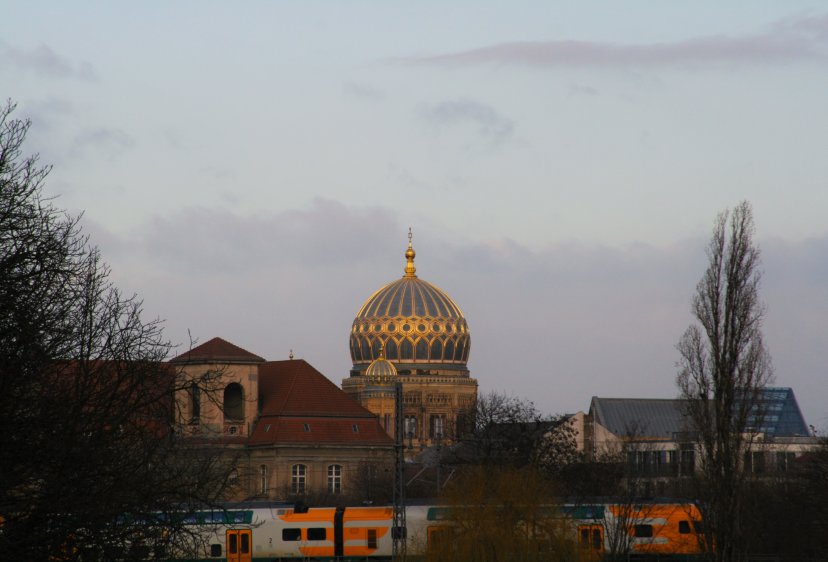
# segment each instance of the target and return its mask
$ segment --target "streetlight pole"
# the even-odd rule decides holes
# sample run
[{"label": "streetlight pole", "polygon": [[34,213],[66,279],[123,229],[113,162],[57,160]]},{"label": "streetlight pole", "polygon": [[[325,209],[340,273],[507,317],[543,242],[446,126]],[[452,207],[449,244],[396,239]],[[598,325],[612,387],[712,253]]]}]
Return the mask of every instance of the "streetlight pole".
[{"label": "streetlight pole", "polygon": [[392,530],[392,539],[393,543],[392,560],[397,561],[406,561],[406,516],[405,509],[404,440],[403,395],[402,383],[398,380],[394,382],[395,390],[395,462],[393,500],[394,524]]}]

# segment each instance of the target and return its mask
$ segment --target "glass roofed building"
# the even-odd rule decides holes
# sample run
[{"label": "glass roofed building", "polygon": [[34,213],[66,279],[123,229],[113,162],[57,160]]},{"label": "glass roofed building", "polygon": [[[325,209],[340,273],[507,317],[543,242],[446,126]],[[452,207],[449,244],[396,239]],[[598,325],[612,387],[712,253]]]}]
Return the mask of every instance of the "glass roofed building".
[{"label": "glass roofed building", "polygon": [[463,428],[466,415],[473,408],[477,393],[477,381],[470,377],[467,366],[471,340],[468,324],[459,306],[443,290],[416,276],[415,255],[409,231],[409,244],[405,253],[406,263],[402,277],[387,284],[372,294],[359,309],[353,322],[349,339],[352,366],[349,377],[343,380],[342,389],[369,410],[377,414],[389,434],[393,435],[395,417],[394,384],[402,383],[404,407],[404,430],[406,442],[413,449],[438,443],[450,443]]}]

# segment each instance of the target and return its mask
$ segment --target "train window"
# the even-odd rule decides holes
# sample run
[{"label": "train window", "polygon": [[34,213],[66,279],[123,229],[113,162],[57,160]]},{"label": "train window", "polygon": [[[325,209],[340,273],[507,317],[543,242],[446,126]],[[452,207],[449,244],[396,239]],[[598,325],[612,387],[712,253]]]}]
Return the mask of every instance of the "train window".
[{"label": "train window", "polygon": [[592,534],[592,550],[598,550],[602,549],[602,540],[601,531],[598,529],[593,529]]},{"label": "train window", "polygon": [[653,529],[652,525],[644,524],[634,525],[634,536],[638,538],[648,538],[653,536]]},{"label": "train window", "polygon": [[301,540],[301,529],[297,528],[287,528],[282,530],[282,541],[297,541]]},{"label": "train window", "polygon": [[307,528],[307,540],[326,540],[326,528]]},{"label": "train window", "polygon": [[227,538],[228,538],[228,544],[227,546],[228,554],[237,554],[238,551],[237,536],[236,534],[229,534]]},{"label": "train window", "polygon": [[240,553],[245,554],[250,553],[250,536],[248,533],[242,532],[240,535],[241,540],[241,544]]},{"label": "train window", "polygon": [[688,534],[691,532],[690,527],[689,521],[685,520],[681,520],[680,522],[679,520],[679,533],[682,534]]},{"label": "train window", "polygon": [[377,549],[377,529],[367,529],[367,547],[371,549]]},{"label": "train window", "polygon": [[222,548],[221,544],[211,544],[210,547],[210,556],[213,557],[218,557],[222,556]]},{"label": "train window", "polygon": [[582,548],[587,548],[589,544],[589,530],[588,528],[584,528],[580,530],[580,544]]}]

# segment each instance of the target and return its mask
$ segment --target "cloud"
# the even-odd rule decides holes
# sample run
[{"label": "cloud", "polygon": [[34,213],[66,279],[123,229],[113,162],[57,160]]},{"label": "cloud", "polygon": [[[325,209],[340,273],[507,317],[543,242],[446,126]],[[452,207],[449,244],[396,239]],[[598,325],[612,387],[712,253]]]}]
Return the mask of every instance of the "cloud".
[{"label": "cloud", "polygon": [[478,135],[494,143],[501,143],[512,135],[514,128],[514,124],[512,120],[498,112],[490,106],[470,99],[447,100],[436,104],[423,105],[419,110],[420,116],[432,125],[440,129],[445,129],[466,126],[472,127]]},{"label": "cloud", "polygon": [[348,94],[357,98],[370,101],[380,101],[386,98],[385,92],[380,89],[370,85],[351,81],[343,83],[343,91]]},{"label": "cloud", "polygon": [[97,78],[96,73],[92,65],[87,62],[74,63],[58,54],[47,45],[42,43],[29,50],[17,48],[0,41],[0,67],[6,65],[11,66],[21,71],[28,71],[43,76],[58,78],[71,78],[90,81]]},{"label": "cloud", "polygon": [[575,40],[563,40],[508,42],[457,52],[400,59],[404,64],[465,65],[490,63],[538,66],[596,66],[667,65],[677,63],[710,64],[722,62],[765,63],[784,63],[803,60],[826,60],[825,46],[828,41],[828,16],[812,16],[777,23],[766,32],[742,36],[712,35],[671,42],[628,44]]},{"label": "cloud", "polygon": [[85,131],[75,137],[74,142],[74,152],[80,152],[91,150],[104,153],[108,159],[113,159],[128,149],[132,148],[135,144],[134,139],[124,131],[119,129],[102,128]]},{"label": "cloud", "polygon": [[[466,315],[473,335],[470,367],[483,392],[495,389],[531,399],[549,413],[587,409],[591,396],[675,397],[675,344],[691,321],[690,300],[706,265],[704,237],[663,247],[642,243],[616,247],[569,243],[534,249],[508,239],[482,242],[447,237],[438,224],[426,233],[414,226],[417,274],[452,295]],[[380,207],[361,207],[319,198],[311,207],[261,215],[239,215],[220,209],[189,208],[176,211],[122,235],[90,229],[120,286],[144,296],[148,315],[168,318],[168,338],[186,342],[188,327],[202,341],[218,335],[267,358],[283,359],[291,348],[338,384],[350,367],[347,342],[349,326],[361,304],[379,287],[402,276],[408,225],[396,210]],[[828,317],[828,238],[762,243],[765,275],[762,296],[769,309],[764,332],[776,365],[777,385],[794,387],[808,422],[822,427],[828,420],[828,390],[816,383],[825,376],[824,318]]]},{"label": "cloud", "polygon": [[32,122],[35,128],[41,132],[46,132],[54,130],[59,121],[66,116],[74,114],[75,111],[74,106],[70,101],[64,99],[52,97],[42,99],[31,100],[21,104],[22,111]]}]

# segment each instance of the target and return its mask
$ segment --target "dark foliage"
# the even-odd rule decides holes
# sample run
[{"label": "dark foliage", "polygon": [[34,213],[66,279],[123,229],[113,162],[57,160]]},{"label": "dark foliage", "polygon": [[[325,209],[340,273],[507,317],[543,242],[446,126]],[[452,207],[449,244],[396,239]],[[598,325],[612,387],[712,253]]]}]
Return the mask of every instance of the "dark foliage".
[{"label": "dark foliage", "polygon": [[23,157],[21,149],[30,123],[12,118],[14,107],[10,102],[0,110],[0,452],[0,515],[3,519],[0,546],[3,558],[13,560],[89,560],[146,555],[146,548],[164,550],[184,527],[171,524],[174,519],[158,517],[161,512],[173,512],[214,499],[224,486],[225,466],[209,454],[180,452],[173,426],[176,374],[162,362],[170,349],[158,321],[143,321],[140,300],[122,295],[108,279],[109,271],[81,231],[77,218],[63,212],[41,193],[49,168],[40,166],[36,157]]}]

